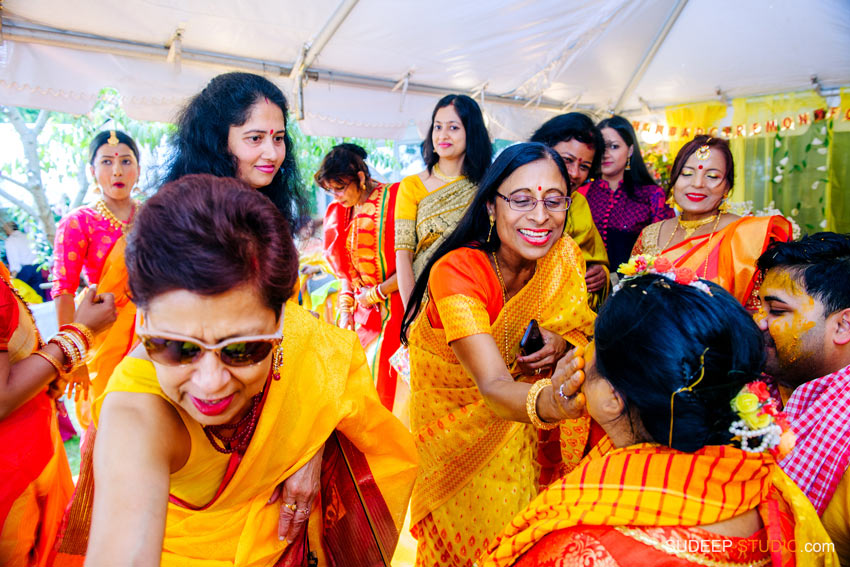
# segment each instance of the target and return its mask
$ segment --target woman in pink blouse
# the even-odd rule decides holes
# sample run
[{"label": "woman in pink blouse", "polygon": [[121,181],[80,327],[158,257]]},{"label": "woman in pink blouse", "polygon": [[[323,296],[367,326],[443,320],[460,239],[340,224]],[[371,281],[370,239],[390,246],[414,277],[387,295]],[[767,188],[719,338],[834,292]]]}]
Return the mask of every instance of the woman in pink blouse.
[{"label": "woman in pink blouse", "polygon": [[55,239],[52,296],[55,302],[57,319],[60,326],[72,321],[74,312],[74,295],[79,287],[83,272],[89,284],[98,283],[106,257],[115,243],[129,227],[135,213],[137,204],[130,196],[140,175],[139,150],[133,139],[122,131],[110,130],[97,134],[90,144],[90,172],[96,183],[95,193],[100,193],[100,199],[92,206],[83,206],[72,211],[59,223]]}]

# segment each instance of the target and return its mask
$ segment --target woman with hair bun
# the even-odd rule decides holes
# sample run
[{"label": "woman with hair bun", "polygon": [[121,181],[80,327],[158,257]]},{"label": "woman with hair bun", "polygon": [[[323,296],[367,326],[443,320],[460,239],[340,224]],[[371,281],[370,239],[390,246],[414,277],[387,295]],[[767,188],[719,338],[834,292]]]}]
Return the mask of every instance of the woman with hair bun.
[{"label": "woman with hair bun", "polygon": [[356,331],[365,350],[380,399],[385,406],[392,411],[397,392],[405,391],[406,385],[398,390],[398,373],[389,365],[389,358],[399,347],[399,332],[403,315],[403,306],[399,295],[395,265],[394,214],[398,184],[382,184],[372,179],[366,162],[367,152],[357,144],[345,143],[336,146],[325,156],[314,178],[318,185],[334,196],[334,201],[327,209],[324,220],[325,242],[325,256],[343,285],[339,293],[338,326]]},{"label": "woman with hair bun", "polygon": [[[378,544],[359,535],[375,533],[381,548],[391,556],[401,527],[416,469],[414,447],[408,430],[379,403],[361,347],[353,333],[325,324],[289,300],[298,277],[298,257],[285,218],[268,199],[236,179],[190,174],[163,186],[140,211],[127,245],[126,260],[130,288],[138,310],[140,344],[119,364],[93,411],[99,429],[94,458],[94,504],[88,546],[71,539],[61,542],[86,554],[86,565],[306,565],[319,548],[332,564],[345,564],[346,554],[356,547],[364,560],[380,558]],[[289,497],[283,487],[287,479],[324,450],[321,499],[304,501]],[[295,531],[310,519],[310,530]],[[91,490],[76,494],[84,499]]]},{"label": "woman with hair bun", "polygon": [[520,567],[566,565],[610,566],[642,564],[675,566],[710,565],[838,565],[834,553],[819,544],[830,541],[814,509],[777,463],[793,447],[794,437],[761,375],[764,357],[762,333],[736,299],[715,284],[698,279],[689,270],[673,268],[670,261],[639,256],[639,276],[626,278],[601,310],[595,324],[595,348],[588,346],[585,360],[579,356],[565,362],[553,378],[554,384],[579,382],[587,411],[608,435],[577,468],[544,490],[496,539],[483,565]]},{"label": "woman with hair bun", "polygon": [[426,170],[403,179],[399,187],[395,215],[395,248],[401,299],[406,307],[415,283],[433,253],[451,233],[463,215],[492,159],[492,147],[481,110],[477,103],[469,96],[451,94],[440,99],[434,109],[430,128],[422,146],[422,157],[426,164]]}]

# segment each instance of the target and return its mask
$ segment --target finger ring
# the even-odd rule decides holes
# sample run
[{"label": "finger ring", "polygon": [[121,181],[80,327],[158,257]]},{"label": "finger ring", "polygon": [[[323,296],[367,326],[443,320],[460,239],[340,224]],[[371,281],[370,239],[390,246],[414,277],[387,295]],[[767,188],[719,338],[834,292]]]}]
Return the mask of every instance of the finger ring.
[{"label": "finger ring", "polygon": [[309,507],[305,507],[303,508],[299,508],[298,511],[303,513],[307,515],[309,515],[310,511],[310,509]]},{"label": "finger ring", "polygon": [[564,399],[569,401],[573,396],[569,396],[564,393],[564,389],[565,383],[561,383],[560,387],[558,392],[560,397]]},{"label": "finger ring", "polygon": [[296,512],[298,509],[297,504],[293,503],[285,503],[284,506],[289,509],[293,512]]},{"label": "finger ring", "polygon": [[537,368],[534,373],[535,375],[539,375],[541,373],[541,369],[539,368]]}]

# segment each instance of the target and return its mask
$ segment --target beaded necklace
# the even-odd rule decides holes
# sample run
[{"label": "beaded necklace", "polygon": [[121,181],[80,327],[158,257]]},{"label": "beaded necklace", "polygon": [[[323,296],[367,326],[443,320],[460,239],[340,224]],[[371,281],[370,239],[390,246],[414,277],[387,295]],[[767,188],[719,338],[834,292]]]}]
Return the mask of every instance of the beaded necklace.
[{"label": "beaded necklace", "polygon": [[[252,398],[250,410],[235,424],[225,424],[204,426],[203,430],[214,449],[221,453],[228,454],[236,452],[244,454],[250,442],[260,415],[261,401],[264,392],[260,392]],[[228,435],[223,432],[233,430],[232,434]],[[220,440],[222,445],[217,444],[216,439]]]},{"label": "beaded necklace", "polygon": [[125,234],[126,230],[132,223],[136,207],[135,201],[132,205],[132,210],[129,221],[122,221],[116,217],[114,213],[109,209],[105,201],[101,198],[94,206],[95,210],[106,220],[107,220],[113,229],[120,230],[122,234]]}]

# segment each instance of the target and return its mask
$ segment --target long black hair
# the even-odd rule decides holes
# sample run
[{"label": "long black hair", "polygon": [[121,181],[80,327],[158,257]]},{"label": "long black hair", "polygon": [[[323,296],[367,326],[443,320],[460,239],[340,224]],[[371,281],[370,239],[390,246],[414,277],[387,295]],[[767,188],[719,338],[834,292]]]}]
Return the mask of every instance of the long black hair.
[{"label": "long black hair", "polygon": [[[603,306],[595,323],[596,362],[598,370],[625,399],[627,405],[637,409],[644,426],[655,442],[669,445],[671,420],[671,398],[673,398],[673,423],[672,448],[690,453],[707,445],[722,445],[731,442],[730,424],[738,418],[729,404],[745,383],[759,378],[764,364],[764,346],[762,334],[749,314],[734,297],[717,285],[706,281],[712,295],[695,287],[676,283],[654,273],[625,281],[622,287]],[[692,391],[683,390],[688,386],[694,386]]]},{"label": "long black hair", "polygon": [[439,156],[434,150],[432,137],[436,113],[439,109],[449,106],[454,106],[455,110],[460,118],[466,133],[466,147],[462,170],[463,174],[473,183],[477,185],[482,179],[492,159],[492,147],[480,107],[473,99],[465,95],[450,94],[439,100],[433,111],[431,123],[428,133],[422,143],[421,152],[429,173],[439,161]]},{"label": "long black hair", "polygon": [[519,168],[530,163],[548,159],[555,163],[564,179],[569,194],[571,186],[568,173],[561,157],[553,150],[544,144],[538,143],[519,143],[503,150],[487,171],[478,188],[473,200],[454,230],[436,250],[416,281],[404,315],[401,332],[401,340],[407,345],[407,331],[419,312],[427,287],[430,273],[435,263],[449,252],[464,247],[476,248],[489,253],[498,250],[501,244],[496,229],[491,232],[487,206],[495,201],[498,190],[507,177]]},{"label": "long black hair", "polygon": [[[164,182],[174,181],[187,174],[206,173],[221,177],[237,177],[237,161],[228,148],[229,127],[243,125],[248,119],[251,106],[265,98],[279,107],[283,113],[285,124],[288,124],[288,107],[286,99],[281,90],[270,81],[258,75],[247,73],[233,72],[215,76],[201,92],[194,96],[180,114],[177,121],[177,130],[172,142],[174,152]],[[308,206],[295,160],[295,149],[287,126],[284,133],[286,153],[283,163],[270,184],[258,190],[267,196],[290,223],[297,229],[296,221],[308,213]]]},{"label": "long black hair", "polygon": [[529,141],[543,143],[551,148],[561,142],[566,142],[574,139],[594,149],[594,156],[590,168],[589,177],[597,177],[604,151],[604,141],[600,132],[591,118],[581,112],[570,112],[553,118],[544,123],[534,132]]},{"label": "long black hair", "polygon": [[626,145],[632,147],[632,153],[627,163],[631,167],[624,172],[623,187],[630,198],[634,198],[634,191],[636,186],[657,185],[656,181],[649,172],[642,157],[639,144],[632,125],[627,119],[614,114],[612,117],[602,120],[597,126],[600,131],[605,128],[615,129]]}]

